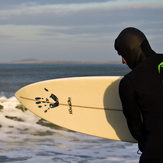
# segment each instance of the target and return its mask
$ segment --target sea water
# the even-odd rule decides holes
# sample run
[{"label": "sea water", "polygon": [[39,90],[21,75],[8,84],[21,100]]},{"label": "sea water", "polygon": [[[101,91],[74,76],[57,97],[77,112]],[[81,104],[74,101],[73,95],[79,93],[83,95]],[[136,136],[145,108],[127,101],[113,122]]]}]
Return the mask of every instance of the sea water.
[{"label": "sea water", "polygon": [[139,159],[139,155],[137,153],[137,144],[132,143],[122,142],[99,138],[82,134],[65,129],[50,123],[40,118],[29,111],[20,104],[14,96],[15,92],[22,87],[29,84],[45,80],[69,77],[94,76],[123,76],[131,70],[127,66],[123,65],[107,64],[0,64],[0,162],[3,163],[7,162],[26,163],[102,163],[137,163]]}]

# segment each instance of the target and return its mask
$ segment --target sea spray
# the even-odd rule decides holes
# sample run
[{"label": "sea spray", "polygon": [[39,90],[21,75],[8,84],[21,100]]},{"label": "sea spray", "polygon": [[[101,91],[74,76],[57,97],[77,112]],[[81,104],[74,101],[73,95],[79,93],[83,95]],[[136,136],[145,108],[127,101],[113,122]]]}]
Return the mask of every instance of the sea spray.
[{"label": "sea spray", "polygon": [[42,135],[51,135],[55,134],[55,130],[60,130],[71,131],[51,123],[43,119],[42,119],[31,112],[21,104],[18,101],[15,97],[7,98],[4,96],[2,97],[0,97],[0,108],[1,106],[0,113],[0,120],[1,118],[0,125],[1,131],[5,131],[5,133],[22,133],[22,131],[25,135],[25,131],[27,134]]}]

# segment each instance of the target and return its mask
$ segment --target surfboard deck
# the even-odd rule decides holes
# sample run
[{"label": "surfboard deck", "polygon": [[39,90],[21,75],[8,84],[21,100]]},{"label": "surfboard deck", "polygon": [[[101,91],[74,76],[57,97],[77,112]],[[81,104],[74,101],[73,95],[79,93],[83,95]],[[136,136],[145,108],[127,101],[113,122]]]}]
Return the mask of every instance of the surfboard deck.
[{"label": "surfboard deck", "polygon": [[122,77],[118,76],[111,76],[109,77],[82,77],[68,78],[49,80],[36,83],[26,86],[17,91],[15,95],[18,100],[28,109],[35,114],[44,119],[50,122],[68,129],[82,133],[103,138],[122,141],[131,142],[137,142],[131,135],[128,129],[127,125],[126,120],[122,112],[122,108],[118,92],[119,83]]}]

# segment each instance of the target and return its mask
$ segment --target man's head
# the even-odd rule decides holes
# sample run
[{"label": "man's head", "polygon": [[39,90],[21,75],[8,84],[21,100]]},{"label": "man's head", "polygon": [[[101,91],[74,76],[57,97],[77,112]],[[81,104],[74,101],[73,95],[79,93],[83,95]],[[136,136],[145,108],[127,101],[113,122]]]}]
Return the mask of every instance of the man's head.
[{"label": "man's head", "polygon": [[156,53],[152,50],[146,37],[141,31],[135,28],[131,27],[124,29],[118,36],[115,41],[115,48],[118,52],[118,54],[122,56],[122,58],[126,61],[128,66],[132,69],[138,64],[142,61],[151,56],[155,54]]}]

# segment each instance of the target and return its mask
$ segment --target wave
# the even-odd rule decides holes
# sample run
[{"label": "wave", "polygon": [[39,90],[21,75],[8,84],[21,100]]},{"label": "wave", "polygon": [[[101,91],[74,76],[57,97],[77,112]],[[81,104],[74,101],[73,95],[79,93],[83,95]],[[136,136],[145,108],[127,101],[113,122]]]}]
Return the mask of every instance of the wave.
[{"label": "wave", "polygon": [[54,134],[55,130],[63,130],[70,131],[42,119],[31,112],[21,104],[20,103],[14,96],[9,98],[5,97],[6,96],[1,96],[0,99],[0,120],[1,118],[0,124],[1,132],[4,133],[8,133],[19,134],[23,132],[23,134],[27,133],[28,134],[43,136],[50,135]]},{"label": "wave", "polygon": [[[137,144],[128,143],[124,142],[116,142],[111,140],[94,137],[74,132],[65,131],[61,128],[42,119],[31,112],[22,105],[19,102],[14,96],[10,98],[6,98],[5,96],[0,96],[0,135],[1,133],[0,142],[1,147],[0,150],[2,156],[0,156],[0,160],[4,162],[11,162],[15,161],[28,162],[45,162],[46,159],[49,162],[57,162],[61,160],[65,162],[73,162],[75,159],[75,162],[84,162],[89,160],[93,162],[138,162],[138,157],[136,154]],[[42,161],[42,156],[44,157],[44,161]]]}]

